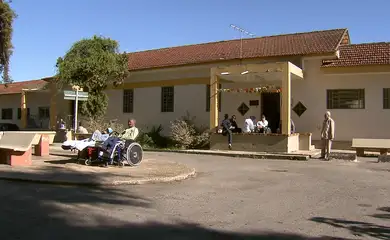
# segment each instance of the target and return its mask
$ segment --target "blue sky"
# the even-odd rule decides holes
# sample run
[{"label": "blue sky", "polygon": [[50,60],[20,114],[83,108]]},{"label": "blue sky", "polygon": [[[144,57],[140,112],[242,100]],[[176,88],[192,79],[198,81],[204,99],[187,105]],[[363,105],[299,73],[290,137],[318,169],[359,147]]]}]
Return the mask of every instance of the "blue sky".
[{"label": "blue sky", "polygon": [[337,28],[348,28],[350,32],[352,43],[390,41],[390,18],[388,12],[390,8],[390,0],[355,1],[351,0],[329,0],[325,1],[305,0],[295,1],[285,0],[275,1],[267,0],[118,0],[13,0],[12,7],[19,14],[14,24],[13,44],[15,48],[11,61],[11,75],[15,81],[37,79],[55,74],[55,63],[57,58],[64,55],[74,42],[95,35],[102,35],[119,41],[121,50],[129,52],[181,45],[239,38],[239,33],[230,28],[229,24],[234,24],[261,36]]}]

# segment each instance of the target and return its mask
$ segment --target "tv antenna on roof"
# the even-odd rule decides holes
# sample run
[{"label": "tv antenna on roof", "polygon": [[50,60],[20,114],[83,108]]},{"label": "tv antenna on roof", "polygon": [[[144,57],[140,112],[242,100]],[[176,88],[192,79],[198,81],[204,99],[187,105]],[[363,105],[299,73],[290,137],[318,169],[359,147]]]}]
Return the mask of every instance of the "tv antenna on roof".
[{"label": "tv antenna on roof", "polygon": [[248,31],[235,25],[231,24],[230,23],[230,27],[234,29],[235,30],[240,32],[240,58],[242,58],[243,42],[243,36],[244,34],[251,37],[255,37],[255,34]]}]

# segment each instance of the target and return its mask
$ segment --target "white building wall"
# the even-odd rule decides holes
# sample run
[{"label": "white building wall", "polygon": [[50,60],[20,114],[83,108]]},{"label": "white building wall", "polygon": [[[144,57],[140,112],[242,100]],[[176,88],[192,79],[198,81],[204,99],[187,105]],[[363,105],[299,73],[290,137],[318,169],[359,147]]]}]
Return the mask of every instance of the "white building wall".
[{"label": "white building wall", "polygon": [[[298,132],[312,132],[314,141],[320,139],[320,130],[324,114],[327,110],[326,105],[326,89],[340,89],[365,88],[365,109],[338,109],[330,110],[336,123],[336,141],[349,141],[354,137],[390,138],[390,133],[386,130],[390,121],[390,110],[383,109],[382,102],[382,94],[383,88],[390,88],[390,73],[384,74],[369,73],[365,74],[333,75],[325,74],[320,70],[321,59],[305,59],[304,79],[292,81],[292,108],[300,101],[308,108],[300,118],[292,111],[291,115]],[[134,114],[122,114],[122,90],[109,90],[109,96],[110,100],[108,114],[108,118],[118,118],[122,123],[126,124],[127,119],[133,117],[137,119],[139,126],[144,128],[162,124],[165,129],[164,133],[170,133],[170,121],[185,115],[187,111],[196,118],[200,125],[209,125],[209,112],[206,112],[206,95],[205,85],[185,85],[175,86],[175,111],[171,113],[161,113],[161,87],[143,88],[135,89],[134,96]],[[256,94],[238,93],[222,93],[222,110],[219,117],[220,122],[224,114],[237,115],[238,124],[242,127],[244,119],[252,115],[260,118],[261,110],[261,96]],[[223,84],[222,88],[242,88],[259,87],[255,83],[250,84]],[[243,101],[251,109],[243,116],[236,110]],[[249,100],[259,100],[260,106],[249,106]]]},{"label": "white building wall", "polygon": [[389,126],[390,120],[390,109],[383,109],[383,88],[390,88],[390,73],[380,74],[375,73],[331,75],[322,73],[320,69],[321,61],[318,59],[314,60],[309,60],[305,61],[305,79],[302,81],[294,81],[292,85],[293,107],[300,100],[308,109],[300,118],[293,112],[292,117],[299,132],[313,132],[313,139],[320,139],[319,133],[323,119],[324,114],[327,110],[326,101],[326,93],[327,89],[365,89],[365,109],[331,109],[332,117],[335,121],[336,134],[336,140],[341,141],[349,141],[353,138],[390,138],[390,132],[386,130]]},{"label": "white building wall", "polygon": [[[145,129],[161,124],[164,128],[164,133],[169,134],[171,121],[186,115],[187,111],[192,116],[196,117],[196,121],[199,126],[209,126],[209,113],[206,109],[206,84],[194,84],[192,85],[180,85],[174,87],[174,112],[161,112],[161,87],[141,88],[134,89],[134,106],[133,113],[123,113],[123,90],[111,90],[107,91],[109,98],[109,104],[106,119],[117,119],[123,124],[127,124],[128,118],[136,118],[138,126]],[[224,114],[236,115],[237,119],[239,125],[243,125],[245,118],[253,115],[259,118],[261,114],[261,105],[257,106],[249,106],[249,100],[260,100],[260,95],[256,94],[240,93],[222,93],[222,108],[219,117],[219,121],[222,121]],[[247,88],[256,87],[256,84],[222,84],[222,88]],[[236,110],[243,101],[251,109],[243,116]]]},{"label": "white building wall", "polygon": [[[1,116],[0,116],[0,123],[12,123],[17,124],[20,128],[21,124],[21,120],[18,117],[18,109],[21,105],[21,94],[6,94],[4,95],[0,95],[0,115],[1,115],[1,109],[9,108],[13,108],[13,115],[12,119],[8,120],[3,120]],[[50,94],[45,92],[27,92],[26,95],[26,99],[27,105],[26,107],[30,109],[30,116],[37,119],[39,114],[38,107],[50,107]],[[42,119],[42,128],[49,128],[49,119]],[[37,120],[37,124],[41,125],[41,122]]]},{"label": "white building wall", "polygon": [[[0,123],[14,123],[20,126],[20,120],[17,119],[17,109],[20,108],[21,95],[19,94],[7,94],[5,95],[0,95]],[[8,108],[12,108],[13,110],[13,119],[11,120],[3,120],[1,114],[1,109],[5,109]]]},{"label": "white building wall", "polygon": [[161,112],[161,87],[141,88],[134,89],[134,106],[133,113],[123,113],[123,90],[111,90],[107,91],[109,98],[108,110],[106,116],[107,119],[117,119],[123,124],[127,124],[127,120],[130,118],[136,118],[138,127],[145,129],[160,125],[161,124],[164,128],[164,133],[169,135],[171,121],[186,115],[188,111],[191,116],[195,116],[200,125],[208,126],[209,122],[209,115],[206,111],[206,85],[198,84],[200,85],[182,85],[174,87],[174,112]]},{"label": "white building wall", "polygon": [[[245,119],[251,116],[255,116],[258,120],[261,115],[261,95],[254,93],[246,93],[226,92],[222,92],[222,110],[219,116],[219,122],[222,121],[225,113],[230,116],[235,115],[237,119],[237,123],[239,127],[243,128]],[[231,83],[227,84],[222,84],[222,88],[230,89],[234,89],[243,88],[241,89],[259,87],[259,85],[252,83],[241,84],[239,83]],[[249,108],[248,112],[244,115],[238,112],[239,106],[244,102]],[[259,100],[259,106],[250,106],[249,103],[250,100]]]}]

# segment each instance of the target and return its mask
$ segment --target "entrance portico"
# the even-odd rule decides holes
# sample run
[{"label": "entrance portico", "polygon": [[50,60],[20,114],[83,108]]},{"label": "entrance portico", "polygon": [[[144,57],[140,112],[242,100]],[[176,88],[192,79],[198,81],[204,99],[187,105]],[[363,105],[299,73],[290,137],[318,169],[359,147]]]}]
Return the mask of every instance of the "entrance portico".
[{"label": "entrance portico", "polygon": [[34,85],[21,89],[20,94],[20,121],[21,119],[20,126],[21,129],[26,129],[28,126],[28,122],[31,117],[28,111],[31,100],[36,103],[39,98],[46,99],[42,96],[50,96],[49,101],[51,103],[44,102],[43,105],[41,101],[42,106],[47,106],[48,104],[49,110],[49,125],[45,126],[44,129],[54,129],[56,118],[55,120],[56,108],[56,94],[57,90],[55,85],[48,82],[47,83]]},{"label": "entrance portico", "polygon": [[[288,138],[291,134],[291,84],[292,80],[303,80],[303,73],[300,68],[289,62],[280,62],[276,63],[250,64],[223,66],[215,67],[211,69],[210,86],[210,129],[215,129],[219,124],[218,97],[219,90],[218,87],[220,83],[256,84],[256,91],[263,88],[265,92],[272,89],[280,89],[281,95],[280,119],[281,121],[281,132],[280,136],[285,136]],[[269,147],[263,151],[269,150]],[[288,144],[289,140],[285,142]],[[271,134],[275,136],[276,134]]]},{"label": "entrance portico", "polygon": [[254,83],[259,84],[259,87],[273,85],[277,87],[281,87],[281,99],[282,97],[281,106],[282,134],[289,134],[291,131],[290,118],[291,120],[291,79],[303,79],[303,73],[301,69],[289,62],[285,62],[281,63],[249,64],[243,65],[223,66],[211,68],[210,89],[210,128],[213,129],[219,125],[218,120],[218,87],[220,82],[237,83]]}]

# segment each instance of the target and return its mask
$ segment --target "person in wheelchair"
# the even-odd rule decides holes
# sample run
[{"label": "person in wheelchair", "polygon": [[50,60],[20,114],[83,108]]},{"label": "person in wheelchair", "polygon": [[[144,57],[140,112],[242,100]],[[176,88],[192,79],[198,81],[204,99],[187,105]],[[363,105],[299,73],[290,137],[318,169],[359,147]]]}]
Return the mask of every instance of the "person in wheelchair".
[{"label": "person in wheelchair", "polygon": [[103,143],[102,148],[109,153],[111,153],[112,148],[120,141],[125,141],[127,145],[134,141],[138,135],[139,133],[138,127],[137,129],[136,126],[136,120],[134,119],[130,119],[128,122],[128,128],[120,134],[117,136],[111,136]]}]

